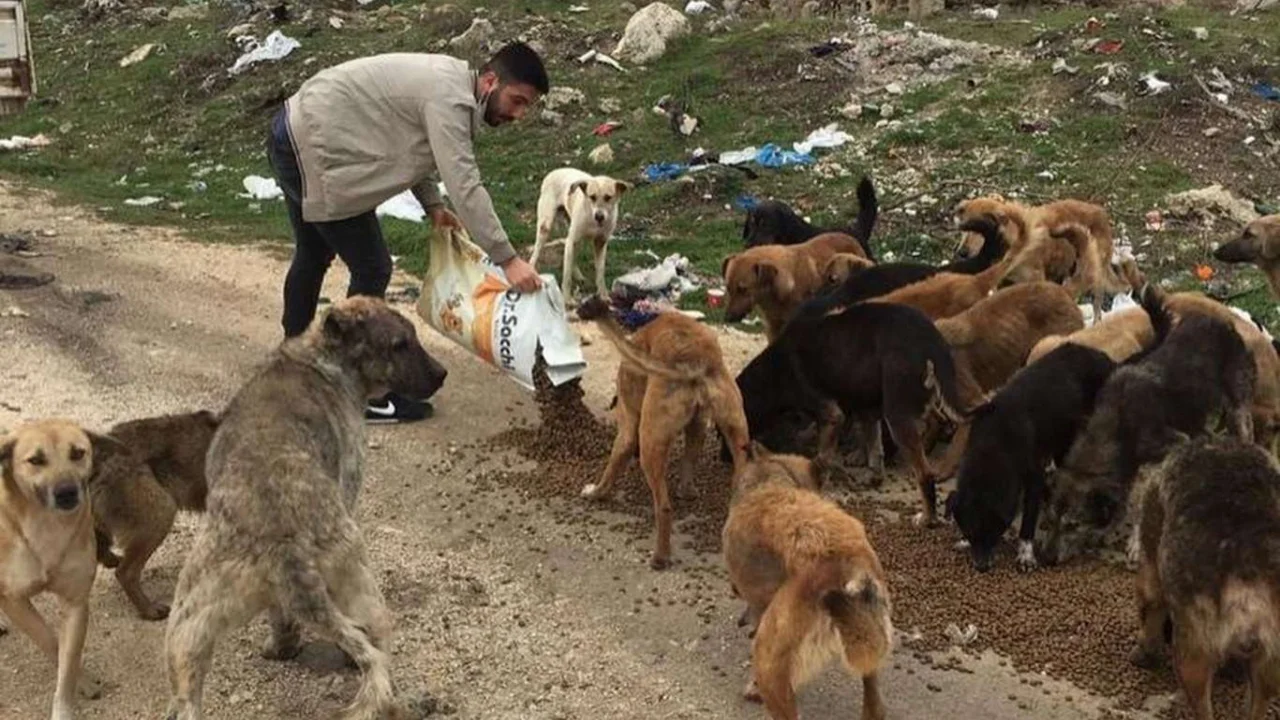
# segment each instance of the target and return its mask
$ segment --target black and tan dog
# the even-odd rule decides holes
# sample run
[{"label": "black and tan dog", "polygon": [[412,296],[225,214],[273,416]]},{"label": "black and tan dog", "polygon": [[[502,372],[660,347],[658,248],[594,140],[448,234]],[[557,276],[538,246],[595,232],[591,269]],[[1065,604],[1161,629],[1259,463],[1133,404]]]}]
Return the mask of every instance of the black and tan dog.
[{"label": "black and tan dog", "polygon": [[1174,669],[1196,720],[1212,720],[1212,685],[1215,672],[1229,659],[1244,657],[1250,669],[1251,720],[1263,720],[1280,687],[1280,569],[1277,565],[1277,551],[1280,547],[1280,467],[1272,455],[1254,445],[1229,437],[1204,437],[1193,440],[1180,439],[1154,477],[1143,488],[1139,506],[1137,602],[1140,621],[1140,642],[1130,657],[1136,666],[1155,669],[1162,662],[1165,633],[1171,624]]},{"label": "black and tan dog", "polygon": [[954,362],[949,348],[932,322],[915,308],[885,303],[859,303],[839,313],[791,323],[778,340],[770,344],[743,369],[737,378],[752,438],[766,439],[786,410],[805,411],[820,424],[818,457],[830,458],[835,448],[835,435],[845,417],[877,427],[883,417],[894,440],[910,464],[920,488],[924,508],[917,521],[932,524],[936,511],[936,476],[921,445],[922,416],[937,402],[949,417],[958,422],[964,420],[956,390]]},{"label": "black and tan dog", "polygon": [[991,401],[973,411],[965,453],[958,472],[956,489],[947,499],[947,514],[954,519],[967,543],[975,570],[984,571],[991,569],[994,550],[1021,510],[1017,563],[1024,571],[1036,567],[1033,545],[1041,507],[1046,491],[1045,471],[1050,462],[1061,463],[1093,409],[1095,398],[1116,365],[1102,352],[1076,344],[1066,344],[1016,373]]},{"label": "black and tan dog", "polygon": [[1259,218],[1247,224],[1239,237],[1218,247],[1212,255],[1220,261],[1230,263],[1252,263],[1262,270],[1266,277],[1273,296],[1280,298],[1280,214]]},{"label": "black and tan dog", "polygon": [[300,625],[335,643],[361,669],[362,681],[354,702],[341,716],[350,720],[399,715],[402,710],[392,683],[389,654],[392,623],[352,513],[363,482],[364,412],[367,399],[392,391],[412,397],[427,397],[443,383],[444,371],[422,348],[412,323],[381,300],[358,296],[339,301],[301,336],[284,341],[263,368],[240,389],[224,412],[207,456],[208,498],[204,521],[179,576],[165,638],[165,658],[171,686],[170,719],[197,720],[202,716],[201,695],[216,641],[268,610],[273,634],[264,656],[275,659],[293,658],[300,650]]},{"label": "black and tan dog", "polygon": [[1249,410],[1256,376],[1255,364],[1239,334],[1229,324],[1205,315],[1189,314],[1171,329],[1172,316],[1163,292],[1149,284],[1141,296],[1141,304],[1151,319],[1156,335],[1156,345],[1116,369],[1099,394],[1094,412],[1051,479],[1052,495],[1037,542],[1036,555],[1046,563],[1062,562],[1101,542],[1126,514],[1137,474],[1142,465],[1161,461],[1175,438],[1182,434],[1195,437],[1206,432],[1208,422],[1222,412],[1233,435],[1253,441],[1253,423]]},{"label": "black and tan dog", "polygon": [[[142,589],[141,574],[148,560],[169,534],[178,510],[204,513],[207,492],[205,457],[218,425],[218,417],[207,411],[139,419],[119,424],[111,428],[107,435],[119,441],[118,450],[99,453],[99,469],[89,486],[95,524],[99,563],[115,570],[116,578],[141,618],[160,621],[168,616],[168,604],[150,599]],[[113,543],[124,551],[122,557],[116,556],[111,549]]]},{"label": "black and tan dog", "polygon": [[869,242],[877,218],[878,202],[875,190],[871,180],[865,176],[856,188],[859,205],[858,214],[850,227],[821,229],[804,220],[788,205],[779,201],[763,201],[749,211],[743,225],[742,236],[744,247],[749,248],[764,245],[793,245],[802,243],[821,234],[835,232],[849,234],[857,240],[866,258],[875,261]]},{"label": "black and tan dog", "polygon": [[735,486],[729,514],[722,533],[725,560],[734,592],[748,603],[746,616],[757,620],[752,650],[752,679],[745,692],[747,699],[763,701],[772,720],[798,720],[794,692],[838,657],[848,672],[861,678],[863,685],[862,720],[884,720],[885,712],[878,686],[878,672],[893,647],[891,601],[886,575],[860,521],[817,492],[820,470],[804,457],[772,454],[754,442],[748,464],[735,474]]},{"label": "black and tan dog", "polygon": [[604,334],[617,348],[621,356],[617,378],[617,432],[609,461],[598,483],[585,486],[581,495],[594,499],[609,497],[627,462],[637,453],[652,495],[656,529],[656,542],[650,565],[656,570],[669,566],[672,507],[666,479],[669,452],[677,436],[684,435],[684,452],[681,462],[681,484],[686,488],[692,488],[695,462],[702,448],[708,418],[716,424],[722,438],[726,438],[735,469],[740,469],[746,458],[748,432],[742,397],[726,365],[715,333],[703,324],[678,312],[662,313],[628,338],[613,318],[606,300],[590,297],[577,311],[582,320],[595,320]]},{"label": "black and tan dog", "polygon": [[[27,423],[0,438],[0,609],[16,627],[32,639],[47,658],[57,665],[57,681],[51,713],[52,720],[72,720],[75,692],[92,699],[101,693],[100,683],[83,670],[81,661],[88,625],[90,592],[96,575],[95,546],[88,485],[95,469],[96,454],[114,441],[89,432],[70,420],[52,419]],[[60,634],[55,633],[33,605],[31,599],[47,591],[58,597],[64,615]]]}]

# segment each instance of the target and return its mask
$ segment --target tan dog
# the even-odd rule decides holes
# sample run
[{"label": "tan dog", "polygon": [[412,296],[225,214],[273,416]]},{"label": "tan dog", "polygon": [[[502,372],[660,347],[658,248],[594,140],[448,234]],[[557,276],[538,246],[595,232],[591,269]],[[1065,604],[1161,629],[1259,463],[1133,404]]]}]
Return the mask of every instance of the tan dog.
[{"label": "tan dog", "polygon": [[[1061,200],[1033,207],[1009,201],[998,194],[960,202],[955,213],[957,224],[985,214],[998,220],[1016,260],[1009,276],[1013,282],[1049,280],[1066,283],[1070,292],[1076,297],[1086,290],[1091,290],[1095,318],[1101,316],[1103,295],[1122,291],[1125,286],[1110,267],[1114,244],[1112,225],[1106,210],[1098,205],[1072,199]],[[1083,226],[1087,233],[1061,233],[1062,228],[1072,224]],[[965,241],[967,251],[977,252],[971,243],[981,243],[981,237],[970,234]]]},{"label": "tan dog", "polygon": [[941,272],[868,301],[901,304],[916,308],[935,321],[954,316],[967,310],[992,293],[1008,273],[1014,259],[1013,253],[1006,251],[1001,259],[986,269],[976,274]]},{"label": "tan dog", "polygon": [[722,274],[726,282],[725,319],[729,322],[739,322],[755,307],[759,307],[769,341],[776,339],[796,309],[824,285],[823,272],[832,256],[843,253],[866,257],[856,238],[842,233],[823,233],[801,244],[788,246],[774,245],[757,246],[727,257],[722,264]]},{"label": "tan dog", "polygon": [[862,720],[883,720],[885,712],[878,688],[878,672],[892,649],[891,601],[886,576],[861,522],[818,493],[813,463],[799,456],[773,455],[757,443],[752,443],[750,463],[735,475],[735,486],[729,514],[722,532],[724,556],[734,592],[748,603],[740,625],[752,618],[757,620],[752,649],[752,678],[744,692],[748,699],[763,701],[772,720],[798,720],[794,692],[838,656],[848,672],[863,681]]},{"label": "tan dog", "polygon": [[592,244],[597,295],[606,295],[605,278],[607,246],[616,228],[620,197],[631,188],[630,184],[607,176],[597,176],[572,168],[557,168],[544,177],[537,206],[537,232],[530,262],[536,269],[541,258],[543,248],[550,239],[557,218],[567,219],[568,227],[563,246],[563,273],[561,281],[563,297],[566,303],[574,304],[573,285],[574,264],[578,242],[589,240]]},{"label": "tan dog", "polygon": [[[966,407],[977,407],[998,390],[1023,366],[1026,355],[1042,339],[1049,335],[1070,333],[1084,327],[1081,314],[1070,294],[1059,285],[1047,282],[1018,284],[999,290],[962,313],[934,323],[950,347],[956,364],[957,387],[961,401]],[[962,458],[968,435],[968,424],[963,424],[958,429],[938,470],[939,476],[945,478],[953,474]]]},{"label": "tan dog", "polygon": [[[109,439],[89,433],[69,420],[53,419],[29,423],[0,438],[0,610],[39,646],[40,650],[57,665],[57,682],[51,714],[52,720],[72,720],[74,691],[91,698],[101,694],[100,683],[82,670],[81,660],[89,619],[89,597],[96,571],[93,523],[87,486],[94,470],[96,450],[112,443]],[[32,604],[31,598],[48,591],[59,598],[64,618],[60,634],[56,635]]]},{"label": "tan dog", "polygon": [[841,285],[851,274],[872,267],[875,263],[859,254],[849,253],[837,253],[828,260],[823,270],[823,281],[825,285],[830,286]]},{"label": "tan dog", "polygon": [[1217,248],[1213,254],[1216,259],[1230,263],[1252,263],[1261,269],[1265,274],[1273,295],[1280,298],[1280,214],[1259,218],[1246,225],[1240,237]]},{"label": "tan dog", "polygon": [[1056,334],[1048,336],[1039,341],[1027,356],[1026,364],[1031,364],[1064,343],[1073,343],[1098,350],[1106,354],[1113,362],[1120,363],[1150,346],[1156,338],[1149,315],[1140,306],[1105,315],[1100,321],[1089,327],[1067,334]]},{"label": "tan dog", "polygon": [[672,511],[666,476],[669,450],[677,437],[683,432],[685,444],[681,465],[681,483],[687,490],[693,486],[694,463],[701,450],[708,418],[714,422],[727,441],[736,471],[745,461],[749,435],[741,393],[726,365],[715,333],[706,326],[678,312],[663,313],[627,338],[612,317],[606,300],[591,297],[579,308],[578,315],[582,320],[594,320],[621,355],[617,379],[617,408],[618,428],[610,458],[599,483],[585,486],[581,496],[594,500],[609,497],[628,460],[638,451],[641,468],[652,492],[657,538],[650,565],[656,570],[669,566]]},{"label": "tan dog", "polygon": [[[98,561],[106,567],[115,569],[116,579],[142,619],[159,620],[168,617],[169,605],[148,598],[141,586],[141,575],[149,558],[161,545],[171,530],[177,511],[204,512],[208,486],[205,476],[205,457],[218,425],[218,418],[209,411],[146,418],[116,425],[107,433],[119,442],[119,450],[100,452],[96,458],[97,471],[89,486],[98,545]],[[116,557],[111,551],[112,541],[123,550],[123,558]]]}]

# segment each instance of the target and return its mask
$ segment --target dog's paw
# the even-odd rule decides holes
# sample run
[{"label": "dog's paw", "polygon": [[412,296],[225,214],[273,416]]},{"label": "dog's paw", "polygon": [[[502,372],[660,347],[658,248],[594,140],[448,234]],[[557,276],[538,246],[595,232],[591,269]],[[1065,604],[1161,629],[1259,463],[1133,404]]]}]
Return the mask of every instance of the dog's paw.
[{"label": "dog's paw", "polygon": [[748,682],[743,691],[743,698],[749,702],[756,703],[762,703],[763,700],[758,688],[754,679],[753,679]]},{"label": "dog's paw", "polygon": [[650,560],[650,565],[651,569],[658,571],[664,570],[670,567],[671,561],[669,557],[654,554]]},{"label": "dog's paw", "polygon": [[138,614],[141,619],[149,621],[158,621],[167,619],[170,613],[170,609],[169,605],[162,602],[152,601],[146,608],[138,609]]},{"label": "dog's paw", "polygon": [[1028,541],[1019,541],[1016,561],[1018,569],[1024,572],[1032,572],[1038,569],[1038,563],[1036,559],[1032,543]]},{"label": "dog's paw", "polygon": [[596,484],[593,483],[584,485],[580,493],[580,497],[587,499],[595,500],[602,499],[604,495],[602,488]]},{"label": "dog's paw", "polygon": [[263,659],[282,662],[293,660],[302,652],[302,645],[298,637],[282,639],[274,638],[262,649],[260,655]]},{"label": "dog's paw", "polygon": [[82,669],[79,679],[77,690],[81,698],[92,700],[100,698],[103,692],[103,684],[97,677],[86,670]]},{"label": "dog's paw", "polygon": [[1129,662],[1136,667],[1147,670],[1156,670],[1160,668],[1162,664],[1162,659],[1159,653],[1153,651],[1141,645],[1137,645],[1129,654]]},{"label": "dog's paw", "polygon": [[953,549],[961,551],[967,551],[971,548],[970,542],[966,539],[960,539],[953,545]]},{"label": "dog's paw", "polygon": [[933,527],[937,525],[937,520],[935,515],[924,511],[922,511],[913,516],[913,523],[916,527],[925,528]]}]

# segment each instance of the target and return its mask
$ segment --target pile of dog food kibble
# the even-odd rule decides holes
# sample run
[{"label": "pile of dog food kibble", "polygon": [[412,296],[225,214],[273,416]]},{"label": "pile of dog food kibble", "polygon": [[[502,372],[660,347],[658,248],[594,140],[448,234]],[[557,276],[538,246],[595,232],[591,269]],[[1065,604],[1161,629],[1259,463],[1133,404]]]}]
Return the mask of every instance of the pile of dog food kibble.
[{"label": "pile of dog food kibble", "polygon": [[[1127,660],[1137,632],[1133,573],[1104,561],[1080,561],[1027,574],[1016,570],[1011,545],[997,555],[996,568],[986,574],[974,572],[965,553],[952,547],[960,535],[949,523],[930,529],[917,528],[909,519],[917,509],[855,493],[846,509],[866,522],[869,536],[890,576],[895,625],[910,637],[905,646],[919,655],[951,648],[946,627],[976,625],[979,634],[962,649],[972,653],[990,649],[1010,658],[1015,670],[1065,680],[1116,701],[1116,710],[1138,708],[1150,697],[1176,693],[1176,680],[1169,666],[1156,673],[1134,667]],[[583,485],[598,482],[611,450],[614,426],[599,420],[583,401],[583,392],[576,382],[553,388],[542,373],[535,373],[539,423],[507,430],[490,441],[491,449],[512,450],[537,463],[537,471],[501,474],[490,478],[533,497],[574,499],[583,506],[578,521],[591,517],[589,501],[577,499]],[[711,432],[698,461],[693,489],[679,488],[679,442],[673,450],[667,471],[678,529],[692,538],[692,545],[676,552],[718,553],[730,495],[731,467],[719,460],[719,438]],[[651,495],[634,459],[621,476],[614,497],[603,506],[637,518],[625,528],[646,545],[652,538]],[[1247,690],[1242,678],[1220,676],[1215,685],[1215,706],[1222,717],[1242,717],[1247,707]],[[1161,717],[1171,720],[1191,718],[1181,696]]]}]

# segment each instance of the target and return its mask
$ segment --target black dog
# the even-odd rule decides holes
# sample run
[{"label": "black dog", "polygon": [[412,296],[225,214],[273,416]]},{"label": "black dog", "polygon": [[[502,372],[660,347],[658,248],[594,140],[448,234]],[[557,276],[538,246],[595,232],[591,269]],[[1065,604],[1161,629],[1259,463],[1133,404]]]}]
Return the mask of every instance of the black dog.
[{"label": "black dog", "polygon": [[957,476],[957,488],[947,498],[946,515],[954,518],[969,547],[974,568],[983,572],[991,569],[993,550],[1015,518],[1021,497],[1021,524],[1018,549],[1018,564],[1027,571],[1036,565],[1032,544],[1045,491],[1045,470],[1049,460],[1060,464],[1092,411],[1096,397],[1116,365],[1104,352],[1067,342],[1015,374],[991,400],[974,411],[966,452]]},{"label": "black dog", "polygon": [[1231,434],[1252,442],[1252,418],[1249,411],[1257,372],[1251,355],[1235,328],[1213,317],[1188,313],[1174,328],[1163,302],[1164,293],[1151,284],[1141,292],[1141,304],[1151,317],[1158,344],[1147,353],[1118,367],[1099,393],[1094,412],[1052,478],[1052,500],[1048,505],[1035,551],[1042,562],[1059,563],[1099,543],[1124,514],[1140,466],[1160,461],[1179,437],[1204,435],[1207,422],[1220,411],[1225,411]]},{"label": "black dog", "polygon": [[743,226],[742,235],[745,247],[749,248],[761,245],[793,245],[802,243],[824,232],[840,232],[849,234],[856,239],[868,259],[875,261],[869,242],[878,215],[878,202],[872,181],[865,176],[860,182],[857,189],[859,211],[851,227],[822,229],[807,222],[785,203],[773,200],[763,201],[749,211]]},{"label": "black dog", "polygon": [[765,438],[788,409],[802,410],[818,421],[820,429],[819,455],[833,451],[836,431],[844,417],[877,422],[883,418],[899,448],[905,453],[917,477],[924,506],[921,519],[931,524],[936,516],[935,478],[921,444],[920,425],[924,413],[939,396],[944,410],[959,421],[963,416],[956,391],[954,362],[946,342],[930,320],[915,308],[887,303],[868,303],[807,323],[789,324],[781,336],[751,361],[737,377],[752,438]]}]

